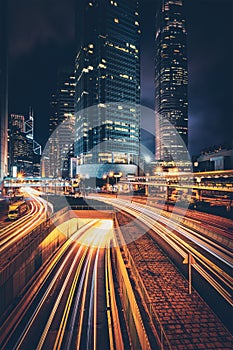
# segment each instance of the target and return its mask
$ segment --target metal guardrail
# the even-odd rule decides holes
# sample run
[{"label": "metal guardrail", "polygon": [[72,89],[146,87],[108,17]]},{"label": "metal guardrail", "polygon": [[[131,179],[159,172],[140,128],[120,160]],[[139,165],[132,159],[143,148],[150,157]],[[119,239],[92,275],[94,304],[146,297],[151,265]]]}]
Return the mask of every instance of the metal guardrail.
[{"label": "metal guardrail", "polygon": [[154,327],[155,326],[160,343],[160,348],[163,350],[172,350],[172,348],[171,344],[168,339],[164,329],[159,319],[158,315],[155,311],[153,307],[153,303],[152,303],[148,293],[139,273],[137,269],[133,259],[130,253],[128,251],[128,260],[130,265],[132,269],[132,272],[135,277],[135,279],[142,297],[144,302],[145,302],[147,309],[148,312],[153,322]]},{"label": "metal guardrail", "polygon": [[132,274],[134,275],[135,279],[139,292],[146,307],[148,313],[151,319],[153,325],[154,325],[157,337],[158,346],[159,346],[161,350],[172,350],[172,347],[170,342],[168,339],[164,329],[159,319],[158,315],[155,311],[152,304],[151,300],[144,284],[137,269],[133,259],[127,247],[128,246],[124,244],[124,239],[119,226],[117,219],[115,217],[115,223],[119,244],[122,245],[122,248],[127,259],[132,270]]},{"label": "metal guardrail", "polygon": [[109,205],[100,205],[96,204],[98,205],[92,205],[94,206],[88,205],[70,205],[70,206],[72,210],[100,210],[98,211],[105,210],[113,210],[113,207]]},{"label": "metal guardrail", "polygon": [[113,252],[113,263],[119,286],[121,301],[125,316],[127,320],[127,324],[133,349],[152,350],[144,326],[141,316],[130,281],[119,247],[115,247],[112,252]]},{"label": "metal guardrail", "polygon": [[[56,221],[60,219],[65,213],[69,212],[70,208],[66,207],[55,213],[49,218],[33,229],[15,244],[11,246],[7,249],[7,252],[3,252],[0,257],[0,270],[12,260],[14,259],[17,254],[23,250],[35,239],[40,235],[55,225]],[[103,210],[112,210],[112,206],[102,204],[100,205],[96,205],[93,207],[89,205],[75,205],[71,206],[71,209],[76,210]]]}]

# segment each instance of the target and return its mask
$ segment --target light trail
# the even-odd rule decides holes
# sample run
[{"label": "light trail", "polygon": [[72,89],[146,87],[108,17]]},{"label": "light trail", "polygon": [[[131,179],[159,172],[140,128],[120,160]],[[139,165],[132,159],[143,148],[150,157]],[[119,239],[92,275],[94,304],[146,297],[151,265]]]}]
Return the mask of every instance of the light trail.
[{"label": "light trail", "polygon": [[[54,258],[41,273],[32,288],[33,297],[28,293],[26,300],[21,302],[15,314],[8,320],[11,331],[1,339],[1,349],[5,350],[9,348],[16,350],[27,348],[32,340],[35,344],[30,346],[39,350],[51,347],[55,350],[72,347],[79,348],[86,344],[85,348],[97,350],[103,334],[105,334],[106,344],[110,344],[109,339],[107,318],[106,297],[100,299],[100,295],[106,296],[106,284],[101,282],[101,271],[108,271],[109,291],[114,288],[111,270],[110,254],[107,259],[103,256],[109,250],[110,240],[113,236],[113,224],[111,220],[96,220],[90,222],[72,235],[72,238],[66,241]],[[56,327],[56,336],[51,338],[51,330]],[[98,333],[99,325],[104,326],[104,330]],[[86,244],[79,244],[81,237]],[[118,315],[114,315],[114,320],[119,320]],[[103,287],[103,293],[99,294],[99,289]],[[116,304],[113,313],[118,312]],[[120,324],[116,328],[121,331]],[[39,328],[41,333],[36,333]],[[111,332],[114,336],[114,328]],[[114,326],[113,320],[110,325]],[[86,320],[89,319],[88,326]],[[111,346],[111,350],[115,349]]]},{"label": "light trail", "polygon": [[33,198],[33,202],[31,202],[31,208],[30,212],[19,220],[8,227],[0,237],[0,249],[1,259],[3,259],[3,252],[6,251],[9,253],[10,248],[16,246],[17,242],[19,242],[29,233],[37,226],[43,221],[45,213],[45,208],[43,203],[40,198],[32,194],[31,195],[32,200]]},{"label": "light trail", "polygon": [[[168,226],[169,228],[178,232],[183,236],[187,238],[194,243],[215,257],[220,260],[231,268],[233,268],[233,255],[225,249],[220,246],[217,246],[214,242],[214,244],[206,238],[203,239],[203,237],[195,231],[189,228],[180,227],[181,223],[175,223],[170,219],[162,216],[157,213],[150,208],[141,205],[130,203],[126,201],[114,199],[108,200],[110,199],[105,199],[101,198],[106,202],[115,206],[119,209],[124,208],[134,209],[137,213],[137,217],[144,215],[153,219],[154,223],[159,222],[164,224]],[[215,244],[215,248],[211,247]],[[227,255],[223,254],[227,252]]]},{"label": "light trail", "polygon": [[[83,226],[70,237],[58,251],[46,267],[42,268],[35,282],[25,295],[25,300],[21,300],[15,314],[12,314],[6,327],[9,333],[0,338],[0,346],[2,350],[18,350],[31,348],[39,350],[51,348],[55,350],[77,348],[75,349],[97,350],[102,348],[113,350],[124,349],[124,343],[115,292],[115,282],[113,276],[110,245],[116,244],[112,220],[103,220],[95,219]],[[125,266],[123,273],[127,274]],[[132,330],[127,327],[127,333]],[[133,297],[133,289],[130,296]],[[128,336],[124,333],[124,339]],[[127,343],[131,343],[128,338]],[[10,332],[8,327],[10,323]]]},{"label": "light trail", "polygon": [[[71,317],[70,326],[70,330],[68,334],[67,339],[65,346],[66,350],[71,348],[72,339],[74,336],[75,322],[77,315],[78,309],[81,299],[81,294],[82,290],[84,291],[82,295],[86,297],[86,293],[88,277],[90,269],[91,259],[93,253],[93,249],[92,247],[89,251],[88,257],[86,260],[84,268],[82,272],[82,274],[78,287],[76,299],[74,305],[73,311]],[[82,302],[83,309],[81,308],[82,312],[80,314],[80,318],[79,329],[77,339],[77,349],[79,349],[80,345],[81,334],[83,317],[84,311],[84,307],[85,299],[83,304]]]},{"label": "light trail", "polygon": [[[83,253],[82,251],[82,247],[80,247],[76,256],[75,257],[63,284],[55,303],[49,317],[37,347],[37,350],[41,350],[43,346],[49,330],[56,313],[60,303],[62,297],[68,284],[71,275],[76,266],[78,260],[82,252],[83,254],[81,260],[78,265],[78,267],[76,273],[79,277],[80,270],[87,252],[87,247]],[[65,311],[63,312],[63,316],[59,329],[58,334],[60,334],[61,330],[63,327],[64,320],[66,319],[66,314],[67,310],[66,309],[69,309],[69,299],[68,302],[68,307],[66,304]],[[55,347],[58,346],[57,338],[56,337],[55,345],[54,349],[58,349],[59,347]],[[70,291],[71,295],[73,295],[73,291]]]},{"label": "light trail", "polygon": [[[89,276],[91,264],[91,257],[93,253],[93,248],[92,248],[90,253],[90,257],[86,270],[85,279],[83,289],[83,295],[81,304],[80,315],[79,326],[78,330],[76,348],[79,349],[80,349],[81,339],[83,327],[83,322],[85,305],[87,293],[87,287]],[[80,292],[81,294],[81,289]],[[75,316],[76,318],[76,315]],[[70,337],[71,339],[71,336]]]},{"label": "light trail", "polygon": [[74,246],[73,248],[66,256],[59,269],[49,285],[49,286],[46,291],[43,295],[35,310],[30,318],[23,331],[21,334],[21,335],[13,349],[14,350],[19,350],[30,329],[36,318],[36,317],[44,304],[56,281],[59,277],[69,258],[72,254],[74,250]]},{"label": "light trail", "polygon": [[[14,349],[19,349],[30,330],[37,317],[53,288],[60,275],[67,264],[68,260],[75,250],[75,246],[67,253],[68,247],[69,249],[74,242],[72,240],[68,240],[60,249],[58,253],[50,263],[46,269],[38,279],[32,286],[32,291],[35,291],[37,293],[32,297],[26,297],[25,304],[21,305],[20,303],[18,311],[16,312],[7,319],[7,328],[13,330],[6,336],[5,332],[1,337],[2,349],[6,349],[4,345],[9,341],[11,336],[17,328],[25,316],[27,312],[39,291],[41,290],[49,278],[51,274],[55,268],[59,263],[61,264],[45,291],[41,297],[33,313],[30,317],[26,325],[19,336],[16,344]],[[96,223],[95,219],[94,222],[88,224],[87,230]],[[82,232],[85,232],[85,228],[81,227]],[[79,235],[79,231],[73,236]],[[5,334],[5,340],[3,343],[4,335]],[[64,257],[65,253],[67,255]]]},{"label": "light trail", "polygon": [[109,240],[105,254],[105,276],[106,294],[107,316],[108,322],[109,340],[110,350],[119,349],[124,349],[124,345],[121,330],[119,317],[118,313],[115,293],[114,286],[113,274],[112,269],[110,251],[110,242]]},{"label": "light trail", "polygon": [[[207,268],[209,272],[204,272],[203,268],[196,263],[193,266],[224,298],[229,304],[233,306],[233,302],[227,289],[223,287],[220,288],[220,284],[216,280],[216,278],[223,282],[225,286],[232,290],[233,278],[217,265],[194,248],[181,237],[186,238],[208,253],[217,258],[228,266],[232,266],[232,260],[226,259],[222,254],[221,247],[219,247],[219,251],[215,250],[211,247],[209,247],[203,242],[192,236],[197,234],[190,229],[187,231],[171,221],[171,220],[158,215],[153,211],[140,205],[136,205],[123,200],[104,198],[102,197],[100,200],[110,204],[121,210],[125,211],[142,222],[158,234],[184,258],[189,251],[197,261]],[[177,231],[181,236],[180,238],[176,233]],[[215,278],[211,275],[214,274]]]}]

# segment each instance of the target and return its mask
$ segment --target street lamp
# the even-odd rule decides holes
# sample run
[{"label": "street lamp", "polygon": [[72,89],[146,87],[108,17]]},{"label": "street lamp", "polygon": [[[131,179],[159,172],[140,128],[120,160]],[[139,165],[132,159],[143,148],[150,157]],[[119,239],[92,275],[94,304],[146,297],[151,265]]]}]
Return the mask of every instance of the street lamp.
[{"label": "street lamp", "polygon": [[163,172],[163,168],[161,166],[157,166],[155,170],[155,174],[158,173],[158,174],[162,172]]},{"label": "street lamp", "polygon": [[56,196],[57,194],[57,180],[55,176],[53,180],[54,186],[54,192]]},{"label": "street lamp", "polygon": [[109,179],[113,177],[114,176],[114,172],[112,171],[111,170],[108,174],[104,174],[102,178],[105,180],[107,180],[106,187],[107,192],[109,189]]},{"label": "street lamp", "polygon": [[46,202],[46,221],[48,218],[48,195],[47,186],[50,184],[47,182],[45,182],[45,188]]}]

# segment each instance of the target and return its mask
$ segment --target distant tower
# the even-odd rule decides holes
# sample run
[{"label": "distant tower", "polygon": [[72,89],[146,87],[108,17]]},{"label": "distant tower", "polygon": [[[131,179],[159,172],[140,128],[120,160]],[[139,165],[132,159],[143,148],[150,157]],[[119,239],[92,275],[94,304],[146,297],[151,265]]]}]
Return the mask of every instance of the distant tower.
[{"label": "distant tower", "polygon": [[[75,133],[75,145],[74,149],[75,155],[79,160],[79,172],[94,177],[96,172],[100,171],[98,176],[102,177],[101,172],[116,171],[121,171],[126,174],[136,172],[139,156],[140,130],[140,49],[139,45],[140,37],[140,26],[137,0],[114,0],[109,1],[97,0],[77,0],[77,37],[76,78],[75,113],[76,120]],[[93,113],[87,108],[94,106]]]},{"label": "distant tower", "polygon": [[13,172],[13,167],[16,167],[18,173],[21,172],[22,174],[32,176],[33,174],[33,139],[25,133],[25,116],[16,114],[11,114],[9,117],[9,129],[8,133],[9,141],[8,153],[9,159],[9,172],[12,176]]},{"label": "distant tower", "polygon": [[29,139],[33,140],[34,138],[34,117],[32,108],[30,106],[29,111],[29,116],[27,120],[25,122],[25,129],[26,137]]},{"label": "distant tower", "polygon": [[[188,145],[188,77],[187,54],[187,36],[183,0],[160,0],[160,4],[157,12],[156,27],[156,36],[155,40],[156,44],[155,86],[156,132],[156,160],[163,160],[182,159]],[[182,147],[181,142],[176,138],[177,132],[180,136],[187,147]]]},{"label": "distant tower", "polygon": [[0,180],[7,175],[7,140],[8,118],[8,86],[7,63],[7,0],[0,0]]},{"label": "distant tower", "polygon": [[34,113],[32,107],[29,107],[29,114],[28,118],[25,122],[24,131],[26,135],[27,139],[32,140],[33,144],[33,152],[38,155],[41,155],[41,145],[35,140],[34,135]]}]

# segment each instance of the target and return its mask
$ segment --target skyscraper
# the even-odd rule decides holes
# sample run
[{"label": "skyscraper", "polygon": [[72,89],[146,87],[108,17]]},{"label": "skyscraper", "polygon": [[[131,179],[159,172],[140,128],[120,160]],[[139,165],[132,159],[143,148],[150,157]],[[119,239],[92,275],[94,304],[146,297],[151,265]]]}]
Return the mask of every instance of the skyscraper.
[{"label": "skyscraper", "polygon": [[7,140],[8,118],[8,97],[7,80],[8,82],[7,75],[7,10],[6,8],[8,3],[4,0],[0,0],[0,180],[7,174]]},{"label": "skyscraper", "polygon": [[51,135],[58,125],[58,109],[57,94],[55,93],[53,93],[51,97],[51,99],[49,105],[49,135]]},{"label": "skyscraper", "polygon": [[74,151],[79,163],[78,172],[87,174],[91,176],[102,176],[104,172],[113,171],[121,171],[125,173],[136,173],[139,155],[140,127],[140,112],[139,108],[140,98],[140,62],[139,43],[140,31],[138,7],[138,0],[77,0],[77,38],[78,44],[76,60],[76,79],[75,112],[76,121],[75,132],[75,144]]},{"label": "skyscraper", "polygon": [[182,160],[186,152],[186,146],[188,146],[188,79],[187,56],[187,35],[183,0],[160,0],[156,20],[156,54],[155,77],[155,83],[156,133],[156,159],[168,161],[175,159]]},{"label": "skyscraper", "polygon": [[8,151],[9,163],[9,171],[10,175],[13,175],[13,167],[17,167],[17,173],[21,173],[25,175],[32,176],[33,174],[33,158],[34,154],[33,149],[33,138],[28,136],[28,135],[25,131],[25,116],[16,114],[11,114],[9,117],[9,129],[8,133],[9,141]]},{"label": "skyscraper", "polygon": [[39,170],[38,164],[41,156],[41,145],[37,143],[34,137],[34,121],[33,112],[31,108],[29,110],[29,116],[25,117],[24,115],[18,114],[10,114],[8,124],[9,125],[8,132],[8,171],[10,175],[13,175],[13,167],[16,168],[18,173],[21,172],[22,174],[31,176],[36,173],[38,176]]},{"label": "skyscraper", "polygon": [[[59,69],[58,76],[56,93],[52,95],[52,98],[50,104],[50,116],[49,125],[50,137],[49,144],[50,142],[49,150],[49,166],[47,166],[46,175],[49,176],[61,176],[65,177],[68,176],[68,167],[70,150],[73,149],[74,117],[74,105],[75,83],[75,78],[71,68],[67,68]],[[61,126],[56,130],[59,125]]]}]

